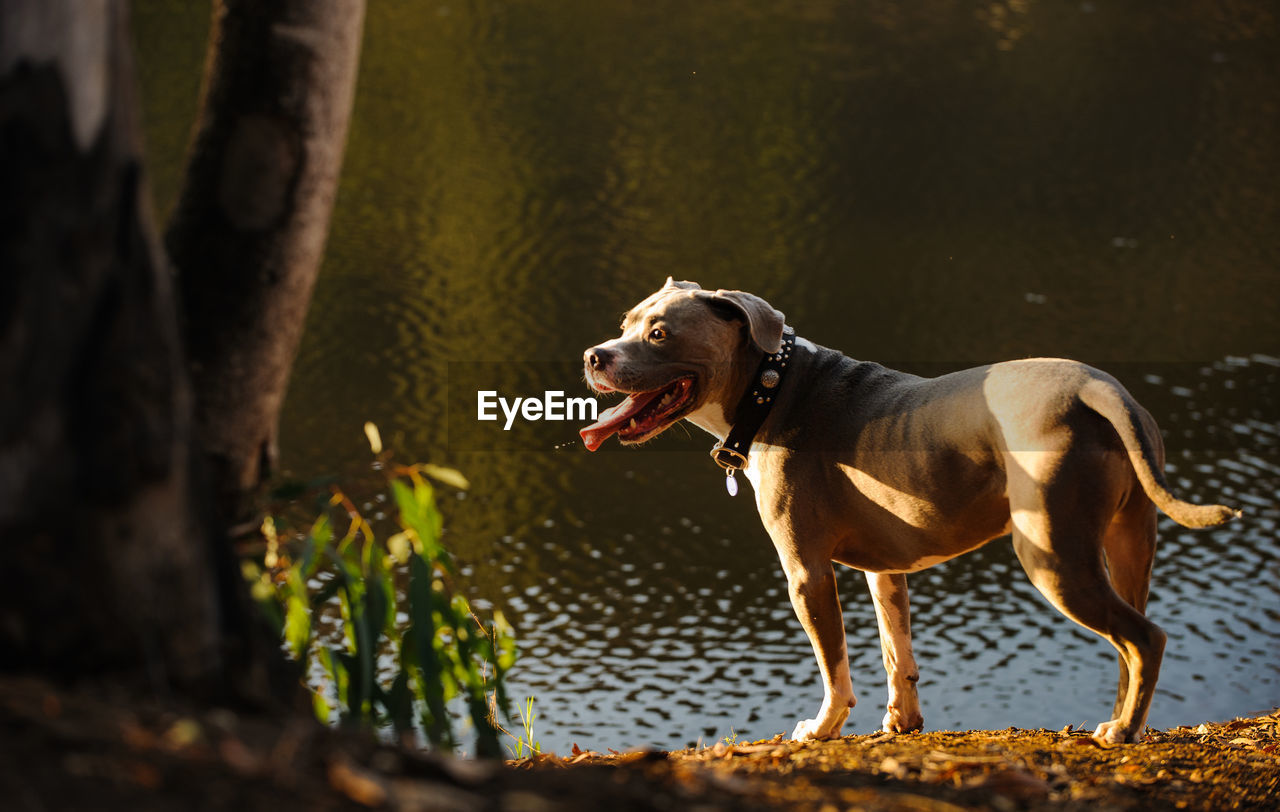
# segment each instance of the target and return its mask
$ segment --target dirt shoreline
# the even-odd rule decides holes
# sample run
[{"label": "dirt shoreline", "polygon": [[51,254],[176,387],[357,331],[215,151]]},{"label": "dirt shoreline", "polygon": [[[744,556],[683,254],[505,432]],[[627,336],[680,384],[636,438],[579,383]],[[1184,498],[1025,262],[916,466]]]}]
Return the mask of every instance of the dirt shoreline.
[{"label": "dirt shoreline", "polygon": [[378,744],[366,736],[326,729],[307,719],[260,718],[221,710],[194,713],[106,694],[58,689],[40,681],[0,677],[0,805],[7,809],[248,809],[557,810],[808,809],[919,810],[1280,809],[1280,710],[1249,718],[1153,731],[1141,745],[1098,746],[1084,730],[1006,730],[851,736],[828,742],[763,741],[671,752],[549,754],[503,764],[467,761]]}]

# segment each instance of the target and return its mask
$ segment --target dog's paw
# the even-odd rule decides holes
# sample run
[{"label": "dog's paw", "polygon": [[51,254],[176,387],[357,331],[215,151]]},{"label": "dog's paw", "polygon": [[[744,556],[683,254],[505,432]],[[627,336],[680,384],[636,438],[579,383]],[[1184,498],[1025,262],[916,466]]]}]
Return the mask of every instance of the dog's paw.
[{"label": "dog's paw", "polygon": [[1129,734],[1120,720],[1112,720],[1099,724],[1091,738],[1101,743],[1109,744],[1130,743],[1141,742],[1142,736],[1140,732]]},{"label": "dog's paw", "polygon": [[800,720],[796,726],[791,736],[792,740],[800,741],[826,739],[831,738],[830,734],[824,734],[818,720],[814,719]]},{"label": "dog's paw", "polygon": [[833,700],[829,694],[824,701],[815,719],[809,719],[798,722],[791,736],[793,740],[807,740],[830,739],[838,737],[843,726],[857,701],[850,690],[847,699]]},{"label": "dog's paw", "polygon": [[908,733],[921,731],[923,727],[923,721],[922,714],[917,710],[907,712],[894,708],[889,708],[882,722],[882,728],[885,732],[898,733]]}]

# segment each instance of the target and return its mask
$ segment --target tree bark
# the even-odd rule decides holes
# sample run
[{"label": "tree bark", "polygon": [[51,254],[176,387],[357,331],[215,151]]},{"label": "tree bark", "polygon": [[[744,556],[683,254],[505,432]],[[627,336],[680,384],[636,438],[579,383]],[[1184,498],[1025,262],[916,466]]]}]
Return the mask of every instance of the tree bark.
[{"label": "tree bark", "polygon": [[251,499],[276,465],[278,418],[326,240],[354,94],[364,10],[364,0],[216,0],[202,99],[182,190],[165,241],[177,269],[185,339],[195,393],[197,445],[209,462],[221,512],[233,522],[253,517]]},{"label": "tree bark", "polygon": [[227,677],[226,643],[231,624],[247,622],[235,601],[235,580],[194,487],[189,449],[191,396],[183,365],[171,282],[153,227],[141,165],[141,146],[124,0],[0,0],[0,369],[0,554],[5,578],[0,594],[0,667],[78,676],[123,670],[154,686],[215,693]]}]

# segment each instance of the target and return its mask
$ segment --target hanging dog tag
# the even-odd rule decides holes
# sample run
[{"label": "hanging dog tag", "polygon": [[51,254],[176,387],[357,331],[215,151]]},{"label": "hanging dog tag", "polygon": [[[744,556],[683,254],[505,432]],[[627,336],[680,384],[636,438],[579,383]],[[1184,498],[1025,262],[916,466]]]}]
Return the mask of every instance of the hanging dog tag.
[{"label": "hanging dog tag", "polygon": [[736,469],[730,468],[725,470],[727,475],[725,482],[726,490],[731,497],[737,495],[738,491],[738,485],[734,476],[734,474]]}]

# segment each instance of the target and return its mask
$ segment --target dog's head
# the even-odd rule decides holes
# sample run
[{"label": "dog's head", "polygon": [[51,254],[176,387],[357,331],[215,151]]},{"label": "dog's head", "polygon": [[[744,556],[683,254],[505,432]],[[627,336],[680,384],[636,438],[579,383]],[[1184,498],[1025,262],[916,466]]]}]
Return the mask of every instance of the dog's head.
[{"label": "dog's head", "polygon": [[672,425],[709,404],[718,403],[730,414],[742,387],[740,368],[749,364],[745,374],[750,375],[761,354],[779,352],[785,316],[758,297],[741,291],[705,291],[693,282],[677,282],[669,277],[663,287],[628,311],[621,324],[622,336],[591,348],[584,353],[586,382],[596,393],[621,392],[628,397],[602,414],[596,423],[581,430],[585,445],[593,451],[615,432],[624,444],[637,444],[653,438]]}]

